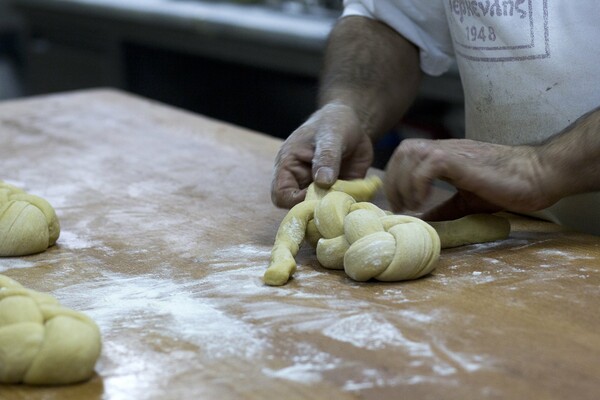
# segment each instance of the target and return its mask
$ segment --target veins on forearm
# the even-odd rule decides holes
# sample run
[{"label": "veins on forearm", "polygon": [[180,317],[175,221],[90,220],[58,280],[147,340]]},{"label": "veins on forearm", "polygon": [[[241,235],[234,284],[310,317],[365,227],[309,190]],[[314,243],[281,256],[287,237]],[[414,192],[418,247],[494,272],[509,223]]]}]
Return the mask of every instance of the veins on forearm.
[{"label": "veins on forearm", "polygon": [[567,195],[600,190],[600,106],[582,116],[562,131],[547,139],[537,146],[541,159],[562,177],[563,185],[562,191]]}]

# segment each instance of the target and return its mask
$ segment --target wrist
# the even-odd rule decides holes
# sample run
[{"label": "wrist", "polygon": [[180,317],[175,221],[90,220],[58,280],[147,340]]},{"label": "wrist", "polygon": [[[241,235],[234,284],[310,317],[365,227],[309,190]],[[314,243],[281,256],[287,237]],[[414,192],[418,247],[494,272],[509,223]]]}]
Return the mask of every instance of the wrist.
[{"label": "wrist", "polygon": [[596,109],[582,116],[563,131],[550,138],[538,146],[538,153],[541,161],[549,172],[555,192],[561,197],[587,192],[600,190],[600,142],[600,111]]},{"label": "wrist", "polygon": [[388,124],[384,117],[386,117],[374,103],[370,106],[365,103],[364,99],[356,98],[354,92],[337,91],[336,95],[331,95],[323,99],[320,103],[320,109],[334,111],[347,118],[355,120],[363,133],[367,136],[374,142],[386,132],[389,130]]},{"label": "wrist", "polygon": [[370,122],[373,119],[353,101],[346,98],[336,97],[320,105],[320,111],[330,115],[334,115],[338,118],[343,119],[338,123],[342,126],[351,125],[358,127],[361,133],[367,136],[373,141],[376,136],[374,128]]},{"label": "wrist", "polygon": [[567,153],[554,146],[551,141],[534,147],[537,160],[540,170],[539,179],[550,204],[553,204],[562,198],[585,191],[581,186],[581,181],[578,175],[583,171],[578,171],[577,162],[571,159]]}]

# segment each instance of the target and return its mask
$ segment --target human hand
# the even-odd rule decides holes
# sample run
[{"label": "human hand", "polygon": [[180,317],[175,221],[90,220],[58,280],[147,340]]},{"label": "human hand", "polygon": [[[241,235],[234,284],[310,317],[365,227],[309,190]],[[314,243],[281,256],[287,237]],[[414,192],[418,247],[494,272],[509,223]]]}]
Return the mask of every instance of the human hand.
[{"label": "human hand", "polygon": [[541,163],[535,148],[531,146],[507,146],[462,139],[439,140],[407,139],[402,142],[395,151],[386,168],[385,187],[386,194],[393,210],[398,211],[406,209],[415,210],[421,206],[429,195],[433,181],[440,178],[456,187],[458,191],[453,197],[432,210],[426,211],[422,218],[428,220],[456,219],[467,214],[505,210],[524,212],[539,210],[549,206],[559,199],[554,193],[547,179],[548,173],[545,166]]},{"label": "human hand", "polygon": [[273,203],[278,207],[290,208],[304,199],[308,185],[313,181],[321,187],[328,188],[338,179],[356,179],[364,177],[372,162],[373,156],[373,150],[371,140],[361,127],[359,120],[353,109],[347,106],[333,103],[326,105],[313,114],[306,122],[290,135],[280,148],[275,161],[274,175],[271,187],[271,195]]}]

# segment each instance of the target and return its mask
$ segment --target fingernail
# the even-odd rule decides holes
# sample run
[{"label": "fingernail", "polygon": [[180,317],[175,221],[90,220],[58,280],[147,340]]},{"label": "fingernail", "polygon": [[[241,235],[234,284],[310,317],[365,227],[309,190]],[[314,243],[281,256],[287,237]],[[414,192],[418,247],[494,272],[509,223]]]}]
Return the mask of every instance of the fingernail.
[{"label": "fingernail", "polygon": [[334,176],[333,170],[331,168],[327,167],[320,167],[317,171],[315,175],[315,181],[319,183],[329,184],[333,184]]}]

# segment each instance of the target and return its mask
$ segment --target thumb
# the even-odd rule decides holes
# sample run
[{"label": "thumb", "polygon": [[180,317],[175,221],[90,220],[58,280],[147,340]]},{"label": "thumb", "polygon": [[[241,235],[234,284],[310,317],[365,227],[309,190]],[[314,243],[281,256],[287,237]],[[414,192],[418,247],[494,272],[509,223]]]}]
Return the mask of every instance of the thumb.
[{"label": "thumb", "polygon": [[319,186],[327,188],[331,187],[336,181],[339,175],[342,156],[342,147],[340,139],[329,131],[327,134],[317,135],[316,142],[315,151],[312,162],[312,173],[314,182]]}]

